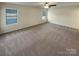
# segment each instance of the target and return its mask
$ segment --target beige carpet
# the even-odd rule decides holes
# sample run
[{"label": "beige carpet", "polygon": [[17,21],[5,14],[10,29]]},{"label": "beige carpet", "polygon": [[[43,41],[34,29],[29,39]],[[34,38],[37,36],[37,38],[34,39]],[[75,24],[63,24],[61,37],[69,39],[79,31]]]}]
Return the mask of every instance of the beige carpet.
[{"label": "beige carpet", "polygon": [[6,56],[5,55],[9,56],[7,55],[16,56],[14,55],[19,56],[17,55],[24,56],[28,56],[26,55],[31,56],[51,56],[56,55],[54,56],[63,55],[70,55],[68,56],[73,55],[79,55],[79,31],[77,31],[77,30],[66,27],[61,26],[53,24],[47,23],[31,28],[27,29],[28,28],[20,30],[5,34],[1,35],[0,38],[0,55]]}]

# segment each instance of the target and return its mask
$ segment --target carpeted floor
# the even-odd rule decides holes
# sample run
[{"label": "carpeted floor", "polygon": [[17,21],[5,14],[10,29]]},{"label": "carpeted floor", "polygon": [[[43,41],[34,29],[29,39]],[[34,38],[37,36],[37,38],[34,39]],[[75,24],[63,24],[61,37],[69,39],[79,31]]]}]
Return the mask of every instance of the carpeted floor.
[{"label": "carpeted floor", "polygon": [[68,56],[73,55],[79,55],[79,31],[77,30],[66,27],[61,26],[49,23],[47,23],[34,27],[27,29],[28,28],[20,30],[5,34],[1,35],[0,36],[0,55],[7,56],[55,56],[70,55]]}]

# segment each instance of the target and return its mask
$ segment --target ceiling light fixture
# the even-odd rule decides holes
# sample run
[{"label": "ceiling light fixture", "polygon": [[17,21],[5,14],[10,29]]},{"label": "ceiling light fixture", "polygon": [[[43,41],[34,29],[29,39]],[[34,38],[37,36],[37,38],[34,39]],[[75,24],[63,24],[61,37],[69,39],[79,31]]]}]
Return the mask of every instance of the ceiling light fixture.
[{"label": "ceiling light fixture", "polygon": [[56,6],[56,3],[52,2],[54,3],[50,2],[44,2],[42,3],[41,3],[43,7],[44,8],[48,9],[49,8]]},{"label": "ceiling light fixture", "polygon": [[49,8],[49,5],[47,1],[44,6],[44,8]]},{"label": "ceiling light fixture", "polygon": [[49,6],[48,2],[45,2],[44,7],[45,8],[49,8]]}]

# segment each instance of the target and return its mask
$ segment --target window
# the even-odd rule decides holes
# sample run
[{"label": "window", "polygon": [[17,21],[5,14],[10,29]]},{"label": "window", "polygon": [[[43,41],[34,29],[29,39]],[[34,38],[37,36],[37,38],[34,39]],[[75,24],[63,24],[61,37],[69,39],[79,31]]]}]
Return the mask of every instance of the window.
[{"label": "window", "polygon": [[46,10],[43,10],[43,16],[47,16],[47,14]]},{"label": "window", "polygon": [[49,10],[45,9],[43,11],[42,19],[47,19],[47,11]]},{"label": "window", "polygon": [[17,9],[8,9],[10,8],[6,9],[6,22],[7,26],[8,24],[12,24],[17,23]]}]

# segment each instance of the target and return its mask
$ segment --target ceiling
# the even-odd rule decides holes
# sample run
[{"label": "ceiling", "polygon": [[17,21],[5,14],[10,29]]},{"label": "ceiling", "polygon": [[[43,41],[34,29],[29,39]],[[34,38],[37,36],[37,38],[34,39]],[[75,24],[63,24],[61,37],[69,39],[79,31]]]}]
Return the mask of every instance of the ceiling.
[{"label": "ceiling", "polygon": [[8,2],[14,4],[25,5],[40,5],[40,3],[38,2]]},{"label": "ceiling", "polygon": [[[43,5],[41,4],[45,2],[7,2],[5,3],[9,3],[21,5],[25,5],[36,6],[40,6]],[[75,5],[79,5],[79,2],[49,2],[52,4],[56,4],[58,6],[70,6]]]}]

